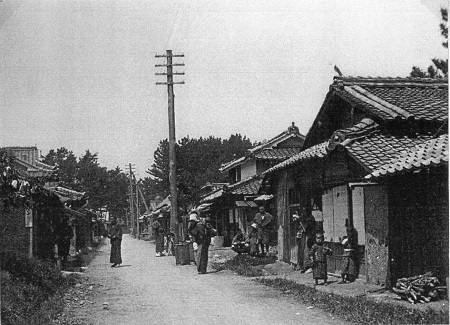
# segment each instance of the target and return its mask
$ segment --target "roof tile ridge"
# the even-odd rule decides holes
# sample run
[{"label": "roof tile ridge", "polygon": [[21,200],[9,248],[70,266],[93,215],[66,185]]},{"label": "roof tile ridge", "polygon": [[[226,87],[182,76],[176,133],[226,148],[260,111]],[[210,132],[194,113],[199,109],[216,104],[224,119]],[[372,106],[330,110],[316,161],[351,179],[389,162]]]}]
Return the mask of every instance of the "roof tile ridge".
[{"label": "roof tile ridge", "polygon": [[360,93],[361,93],[370,99],[392,110],[401,115],[407,119],[414,118],[414,115],[411,114],[405,110],[384,100],[364,89],[357,85],[355,85],[351,87]]},{"label": "roof tile ridge", "polygon": [[387,107],[377,102],[363,94],[352,88],[355,86],[344,86],[344,90],[351,95],[367,104],[368,104],[380,110],[389,115],[393,118],[397,118],[401,114],[398,112],[389,107]]},{"label": "roof tile ridge", "polygon": [[379,76],[375,77],[369,76],[365,77],[361,76],[335,76],[333,79],[334,83],[340,83],[344,85],[365,84],[370,84],[376,86],[390,85],[395,84],[399,86],[438,86],[445,86],[448,82],[448,78],[428,78],[406,77],[381,77]]}]

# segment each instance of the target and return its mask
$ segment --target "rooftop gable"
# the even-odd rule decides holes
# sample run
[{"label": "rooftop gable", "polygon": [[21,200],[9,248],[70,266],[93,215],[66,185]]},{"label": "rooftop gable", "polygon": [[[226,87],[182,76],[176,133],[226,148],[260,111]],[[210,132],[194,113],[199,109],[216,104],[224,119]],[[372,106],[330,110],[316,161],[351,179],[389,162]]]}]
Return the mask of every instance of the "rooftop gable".
[{"label": "rooftop gable", "polygon": [[[330,127],[327,117],[336,110],[336,101],[340,100],[347,103],[352,117],[356,119],[369,118],[386,128],[411,130],[421,132],[433,133],[448,121],[448,79],[414,78],[348,77],[334,77],[333,83],[311,128],[305,140],[305,145],[309,147],[325,140],[321,135],[325,129]],[[342,120],[342,128],[345,123]]]},{"label": "rooftop gable", "polygon": [[[224,172],[242,164],[249,159],[270,160],[276,159],[281,160],[286,159],[296,153],[299,149],[295,150],[294,148],[301,148],[304,140],[305,136],[301,134],[293,122],[292,125],[285,131],[279,134],[273,138],[263,143],[248,150],[247,156],[240,157],[230,162],[223,164],[219,170],[219,171]],[[283,146],[283,143],[290,143],[289,146]],[[293,145],[291,139],[296,139]]]}]

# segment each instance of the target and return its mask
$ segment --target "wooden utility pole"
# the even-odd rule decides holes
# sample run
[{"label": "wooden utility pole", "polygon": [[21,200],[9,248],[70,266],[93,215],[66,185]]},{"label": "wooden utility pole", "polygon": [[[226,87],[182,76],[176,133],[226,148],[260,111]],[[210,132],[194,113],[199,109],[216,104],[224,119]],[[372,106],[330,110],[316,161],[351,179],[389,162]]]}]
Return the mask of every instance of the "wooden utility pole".
[{"label": "wooden utility pole", "polygon": [[136,180],[135,178],[136,194],[136,229],[137,239],[140,239],[139,222],[140,215],[139,202],[139,190],[138,185]]},{"label": "wooden utility pole", "polygon": [[130,214],[132,227],[134,230],[134,211],[133,200],[134,202],[133,193],[132,174],[133,174],[132,169],[132,165],[133,164],[129,163],[129,168],[130,186],[130,193],[129,197],[130,203]]},{"label": "wooden utility pole", "polygon": [[156,55],[155,58],[166,58],[166,64],[157,64],[156,67],[166,67],[166,72],[162,73],[156,73],[156,75],[167,75],[167,82],[157,82],[156,85],[167,85],[168,89],[168,106],[169,128],[169,170],[170,192],[171,209],[170,212],[171,216],[170,229],[174,236],[174,243],[179,244],[178,223],[177,187],[176,184],[176,164],[175,145],[176,141],[175,132],[175,122],[174,99],[173,84],[184,84],[184,81],[178,82],[173,82],[173,75],[184,75],[184,72],[173,72],[173,66],[184,66],[184,63],[172,63],[172,57],[184,57],[184,54],[172,54],[172,50],[166,50],[166,54],[162,55]]}]

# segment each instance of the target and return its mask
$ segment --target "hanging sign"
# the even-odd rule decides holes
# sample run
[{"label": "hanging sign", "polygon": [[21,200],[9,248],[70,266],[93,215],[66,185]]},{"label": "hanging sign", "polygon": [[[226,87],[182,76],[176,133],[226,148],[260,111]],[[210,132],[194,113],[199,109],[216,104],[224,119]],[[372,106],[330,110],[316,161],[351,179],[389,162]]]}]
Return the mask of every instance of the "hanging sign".
[{"label": "hanging sign", "polygon": [[33,227],[33,220],[32,213],[32,209],[25,209],[25,227],[28,228]]}]

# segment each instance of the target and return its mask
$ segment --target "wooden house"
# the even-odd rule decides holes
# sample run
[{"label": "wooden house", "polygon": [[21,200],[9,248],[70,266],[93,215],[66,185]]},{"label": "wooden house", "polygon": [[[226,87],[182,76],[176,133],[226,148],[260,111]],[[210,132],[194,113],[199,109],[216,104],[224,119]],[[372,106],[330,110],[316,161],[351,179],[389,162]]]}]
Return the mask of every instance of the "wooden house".
[{"label": "wooden house", "polygon": [[[202,197],[201,202],[203,204],[210,203],[209,213],[220,235],[224,237],[225,246],[231,244],[231,240],[236,233],[237,229],[247,232],[253,218],[257,210],[258,205],[255,201],[259,196],[260,189],[262,182],[261,174],[266,170],[300,152],[305,137],[301,134],[293,122],[288,129],[269,140],[249,150],[247,154],[221,166],[220,171],[224,173],[228,173],[228,183],[220,186],[214,189]],[[258,204],[264,204],[268,207],[268,211],[271,212],[271,202],[268,200],[272,197],[267,197],[265,201]]]},{"label": "wooden house", "polygon": [[[444,265],[448,264],[448,198],[447,172],[448,152],[445,138],[439,137],[447,132],[448,110],[448,81],[440,79],[336,77],[306,138],[303,150],[298,154],[266,171],[263,186],[266,192],[276,195],[276,207],[279,220],[278,235],[279,260],[297,264],[296,226],[292,221],[292,212],[302,206],[309,207],[325,234],[325,241],[334,251],[328,262],[328,271],[340,273],[342,254],[341,240],[346,235],[345,226],[346,220],[354,225],[358,233],[359,277],[373,284],[389,285],[399,277],[422,274],[427,271],[433,271],[441,275],[446,273]],[[413,173],[387,173],[393,169],[410,170],[409,165],[397,168],[395,161],[406,155],[417,157],[411,165],[420,167]],[[421,151],[430,153],[435,161],[432,165],[413,154]]]}]

